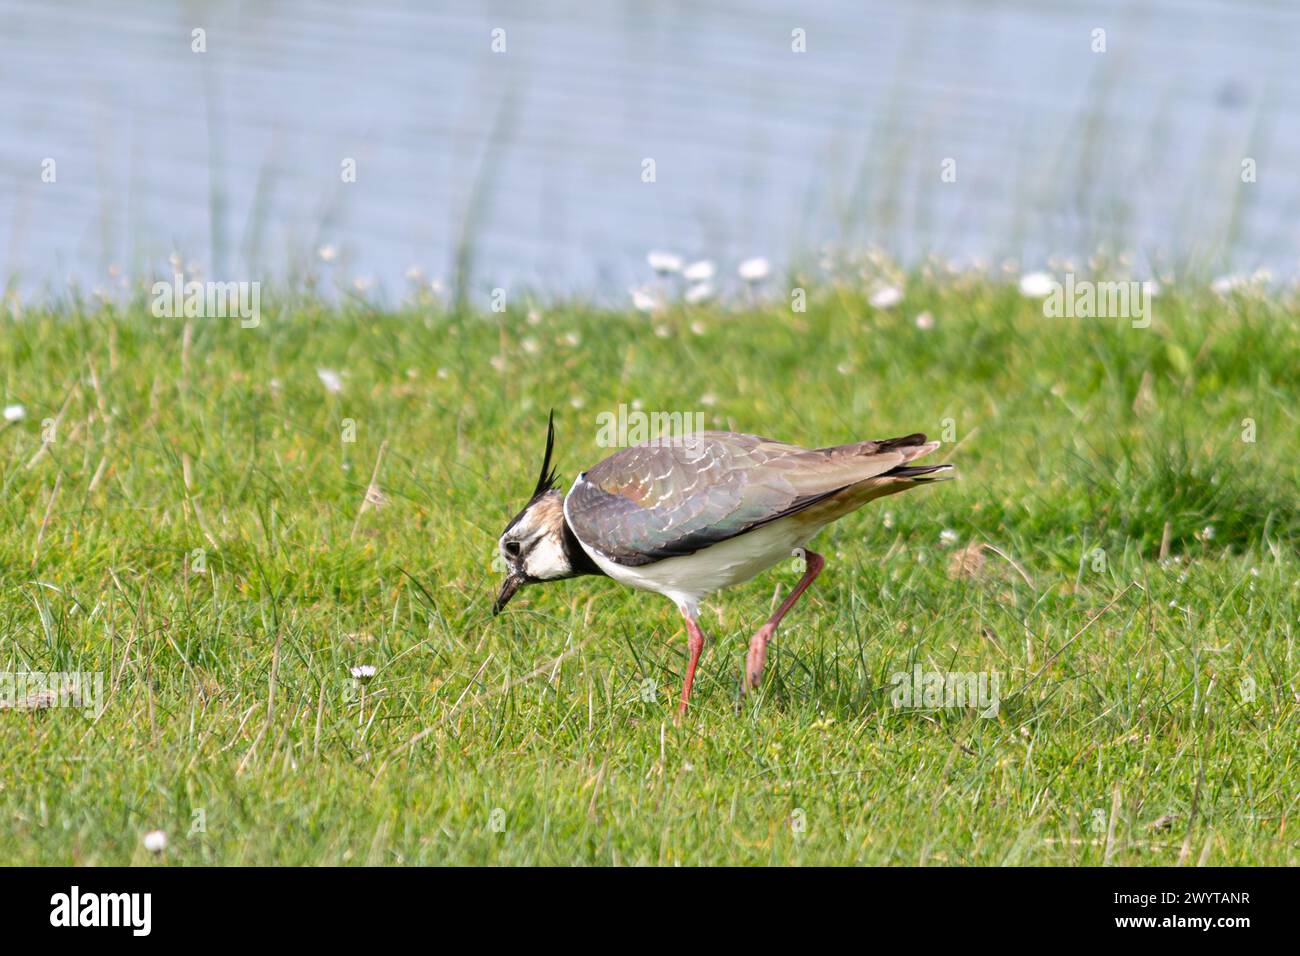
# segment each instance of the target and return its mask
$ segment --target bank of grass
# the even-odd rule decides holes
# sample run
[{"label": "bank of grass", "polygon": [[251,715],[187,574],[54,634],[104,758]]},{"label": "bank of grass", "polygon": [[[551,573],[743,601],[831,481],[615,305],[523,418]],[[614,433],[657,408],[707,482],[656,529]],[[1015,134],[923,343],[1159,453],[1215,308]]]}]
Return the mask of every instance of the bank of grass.
[{"label": "bank of grass", "polygon": [[[1149,330],[1118,320],[1049,320],[1011,288],[956,279],[944,287],[914,281],[902,306],[879,312],[851,286],[815,290],[804,314],[773,306],[673,309],[654,317],[575,306],[455,316],[427,306],[387,309],[267,298],[258,329],[234,321],[154,319],[145,304],[112,308],[73,303],[4,319],[0,345],[4,404],[22,404],[27,417],[0,431],[0,671],[90,671],[104,674],[103,712],[0,710],[0,863],[146,864],[142,833],[166,830],[168,863],[661,863],[1294,864],[1300,858],[1296,553],[1300,342],[1296,306],[1278,296],[1161,295]],[[702,622],[710,638],[688,720],[672,722],[684,661],[685,635],[669,602],[592,578],[524,592],[493,621],[494,538],[534,484],[548,409],[557,409],[558,463],[566,479],[598,460],[596,414],[626,404],[648,411],[703,412],[709,424],[816,445],[921,431],[951,440],[934,458],[958,464],[962,479],[872,504],[817,539],[829,567],[777,636],[763,692],[742,700],[737,683],[746,639],[797,573],[783,566],[709,604]],[[998,673],[998,713],[894,707],[894,674],[922,671]],[[359,663],[378,668],[363,694],[348,674]],[[383,504],[361,508],[375,470]],[[342,392],[325,389],[317,369],[340,372]]]}]

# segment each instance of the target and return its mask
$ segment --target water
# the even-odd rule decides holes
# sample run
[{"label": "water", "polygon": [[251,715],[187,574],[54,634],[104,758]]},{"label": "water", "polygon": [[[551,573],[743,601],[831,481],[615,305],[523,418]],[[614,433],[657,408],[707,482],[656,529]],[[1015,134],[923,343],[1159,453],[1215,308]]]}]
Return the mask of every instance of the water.
[{"label": "water", "polygon": [[[30,292],[117,283],[112,274],[168,275],[171,252],[218,278],[294,277],[314,269],[329,282],[370,284],[374,295],[400,296],[411,265],[450,285],[462,274],[477,295],[496,285],[625,300],[627,286],[646,277],[645,252],[656,247],[716,259],[728,271],[745,256],[764,255],[780,265],[814,257],[821,244],[880,244],[910,261],[930,251],[961,259],[1014,257],[1028,269],[1055,255],[1084,256],[1103,240],[1132,253],[1139,272],[1190,260],[1212,268],[1265,266],[1290,277],[1300,258],[1300,70],[1300,6],[1282,2],[1100,2],[1088,6],[1034,2],[714,2],[532,3],[302,2],[160,4],[157,0],[0,0],[0,230],[0,274]],[[191,52],[193,28],[205,28],[207,53]],[[1257,182],[1241,183],[1243,158],[1255,160]],[[356,183],[341,182],[341,163],[356,160]],[[791,51],[794,29],[806,30],[806,53]],[[44,159],[55,159],[56,182],[41,182]],[[942,182],[943,160],[955,159],[956,182]],[[495,28],[505,30],[505,53],[490,49]],[[1092,52],[1096,27],[1105,29],[1106,52]],[[642,182],[644,159],[655,160],[655,182]]]}]

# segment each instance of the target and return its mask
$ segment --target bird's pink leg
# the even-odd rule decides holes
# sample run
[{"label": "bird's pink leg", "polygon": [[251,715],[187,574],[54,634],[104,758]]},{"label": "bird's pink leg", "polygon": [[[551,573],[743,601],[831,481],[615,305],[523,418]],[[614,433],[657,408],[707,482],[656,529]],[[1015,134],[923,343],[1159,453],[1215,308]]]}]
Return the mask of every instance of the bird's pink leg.
[{"label": "bird's pink leg", "polygon": [[802,578],[776,611],[760,629],[752,637],[746,661],[746,688],[756,688],[760,682],[765,665],[767,645],[773,637],[780,622],[825,566],[825,561],[822,556],[810,551],[805,551],[806,571]]},{"label": "bird's pink leg", "polygon": [[679,716],[686,714],[697,665],[704,646],[704,636],[700,629],[696,620],[692,615],[683,611],[689,636],[688,647],[690,656],[680,701]]}]

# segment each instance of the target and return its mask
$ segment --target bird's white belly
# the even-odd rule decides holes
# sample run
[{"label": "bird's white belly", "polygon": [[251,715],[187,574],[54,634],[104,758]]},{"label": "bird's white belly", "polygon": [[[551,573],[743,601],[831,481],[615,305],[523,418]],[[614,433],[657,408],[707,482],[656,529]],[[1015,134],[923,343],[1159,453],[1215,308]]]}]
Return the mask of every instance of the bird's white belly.
[{"label": "bird's white belly", "polygon": [[783,560],[791,558],[792,550],[804,546],[821,528],[783,518],[690,555],[667,558],[641,567],[631,567],[611,562],[578,540],[596,564],[614,580],[636,588],[658,592],[668,597],[689,613],[694,614],[700,597],[748,580]]}]

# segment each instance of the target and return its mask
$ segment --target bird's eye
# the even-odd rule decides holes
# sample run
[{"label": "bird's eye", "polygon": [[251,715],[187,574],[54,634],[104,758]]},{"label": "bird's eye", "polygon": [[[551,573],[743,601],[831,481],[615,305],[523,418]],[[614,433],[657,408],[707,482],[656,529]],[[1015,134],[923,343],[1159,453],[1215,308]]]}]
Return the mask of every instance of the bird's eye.
[{"label": "bird's eye", "polygon": [[506,554],[512,557],[518,557],[520,553],[521,549],[519,541],[507,541],[504,547]]}]

